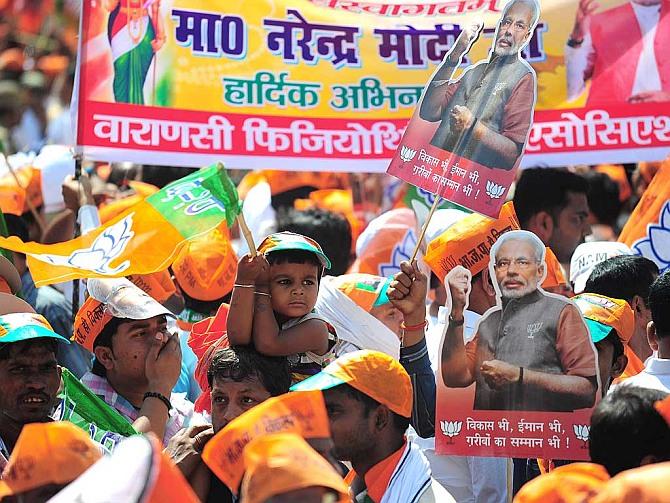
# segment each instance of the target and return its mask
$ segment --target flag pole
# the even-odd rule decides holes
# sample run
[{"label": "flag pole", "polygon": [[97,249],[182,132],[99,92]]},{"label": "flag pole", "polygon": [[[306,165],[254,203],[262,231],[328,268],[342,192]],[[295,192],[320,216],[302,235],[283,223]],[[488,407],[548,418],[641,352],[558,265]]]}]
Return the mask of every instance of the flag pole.
[{"label": "flag pole", "polygon": [[242,212],[240,212],[237,217],[237,221],[248,246],[251,257],[256,257],[257,253],[252,233],[249,228]]},{"label": "flag pole", "polygon": [[[80,279],[74,279],[73,283],[72,297],[71,301],[72,307],[73,325],[79,308],[80,290]],[[81,153],[77,153],[74,155],[75,165],[74,180],[78,182],[78,192],[81,191],[81,183],[80,185],[82,157]],[[81,228],[77,213],[75,215],[73,239],[79,237],[81,233]],[[82,200],[80,196],[78,200]]]}]

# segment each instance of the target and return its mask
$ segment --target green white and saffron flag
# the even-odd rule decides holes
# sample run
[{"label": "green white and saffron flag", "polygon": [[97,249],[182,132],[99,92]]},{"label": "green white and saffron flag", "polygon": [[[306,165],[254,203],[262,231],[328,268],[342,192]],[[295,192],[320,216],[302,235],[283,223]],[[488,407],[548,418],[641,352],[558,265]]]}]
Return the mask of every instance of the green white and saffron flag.
[{"label": "green white and saffron flag", "polygon": [[170,184],[127,210],[97,229],[80,237],[66,242],[48,245],[33,242],[25,243],[16,237],[0,238],[0,247],[26,254],[29,268],[37,286],[84,278],[122,277],[134,274],[147,274],[168,268],[186,244],[225,223],[228,227],[232,226],[242,207],[234,184],[229,178],[222,164],[218,163],[202,169]]},{"label": "green white and saffron flag", "polygon": [[124,438],[137,434],[130,422],[96,395],[84,385],[72,374],[67,369],[62,368],[62,381],[63,385],[58,395],[60,402],[53,416],[54,420],[68,421],[88,432],[92,439],[102,445],[111,452],[120,441]]}]

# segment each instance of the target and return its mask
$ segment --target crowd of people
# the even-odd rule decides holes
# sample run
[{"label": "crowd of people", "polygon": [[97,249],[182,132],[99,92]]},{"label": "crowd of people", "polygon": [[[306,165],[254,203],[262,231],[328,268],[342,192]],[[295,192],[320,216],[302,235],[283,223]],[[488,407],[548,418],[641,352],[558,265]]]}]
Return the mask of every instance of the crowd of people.
[{"label": "crowd of people", "polygon": [[[475,265],[454,267],[446,277],[426,257],[437,239],[445,249],[457,248],[462,239],[485,241],[491,229],[463,208],[439,208],[419,240],[429,206],[405,184],[387,175],[261,171],[233,173],[251,232],[252,247],[239,228],[223,225],[188,242],[167,269],[125,277],[94,277],[36,287],[26,255],[0,249],[0,502],[147,501],[272,503],[539,502],[666,502],[670,463],[670,279],[663,261],[647,259],[616,239],[655,176],[670,167],[667,162],[521,170],[503,212],[518,224],[518,233],[500,238]],[[60,243],[91,232],[192,170],[178,167],[84,162],[82,175],[74,179],[74,161],[66,146],[73,143],[69,106],[74,77],[74,2],[26,2],[23,9],[0,22],[0,139],[12,167],[0,162],[0,234],[45,244]],[[476,409],[570,411],[594,406],[589,430],[589,462],[436,454],[437,386],[466,387],[474,383]],[[533,369],[533,358],[511,335],[492,361],[486,353],[515,302],[524,297],[536,312],[556,312],[554,365]],[[42,24],[45,4],[63,22]],[[522,384],[540,392],[528,397]]]}]

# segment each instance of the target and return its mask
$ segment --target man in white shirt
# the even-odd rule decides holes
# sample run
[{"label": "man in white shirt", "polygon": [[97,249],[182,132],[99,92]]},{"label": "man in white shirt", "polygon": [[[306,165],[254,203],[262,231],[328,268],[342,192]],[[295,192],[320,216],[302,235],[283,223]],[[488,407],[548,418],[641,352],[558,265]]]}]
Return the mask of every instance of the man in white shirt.
[{"label": "man in white shirt", "polygon": [[645,369],[635,376],[625,380],[623,384],[660,390],[670,393],[670,273],[667,272],[657,278],[650,288],[649,303],[652,319],[647,328],[647,334],[650,346],[654,353],[645,363]]},{"label": "man in white shirt", "polygon": [[666,0],[632,0],[620,6],[595,14],[599,4],[594,0],[580,0],[573,29],[565,47],[565,58],[567,74],[568,100],[573,100],[579,97],[585,89],[587,80],[592,81],[586,105],[608,102],[661,102],[670,100],[670,65],[664,56],[670,40],[670,3]]}]

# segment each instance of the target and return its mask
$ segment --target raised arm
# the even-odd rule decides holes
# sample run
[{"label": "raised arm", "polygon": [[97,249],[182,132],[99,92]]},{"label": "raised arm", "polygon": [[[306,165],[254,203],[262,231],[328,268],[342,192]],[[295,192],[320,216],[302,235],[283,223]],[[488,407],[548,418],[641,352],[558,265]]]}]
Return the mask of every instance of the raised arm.
[{"label": "raised arm", "polygon": [[445,104],[444,100],[445,96],[445,85],[452,77],[454,71],[477,37],[483,25],[472,25],[462,31],[454,45],[440,65],[434,76],[426,87],[425,94],[422,101],[420,109],[420,117],[425,120],[431,122],[440,121],[442,114],[442,110]]},{"label": "raised arm", "polygon": [[444,278],[447,285],[448,303],[451,307],[450,314],[444,338],[441,357],[441,373],[444,384],[449,387],[467,387],[475,381],[474,370],[466,351],[463,335],[464,312],[467,306],[471,287],[471,272],[461,266],[457,266]]},{"label": "raised arm", "polygon": [[256,282],[259,275],[265,274],[269,267],[266,259],[261,255],[252,258],[250,255],[246,255],[239,260],[235,284],[231,298],[230,308],[227,320],[227,332],[229,343],[233,345],[249,345],[252,341],[252,330],[254,319],[255,292],[258,288]]}]

